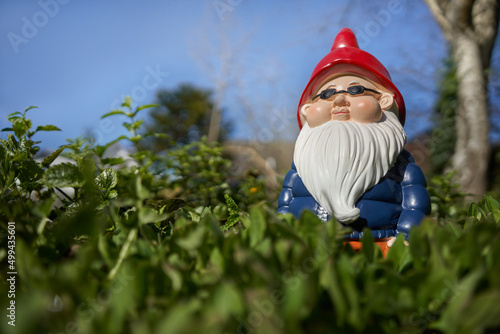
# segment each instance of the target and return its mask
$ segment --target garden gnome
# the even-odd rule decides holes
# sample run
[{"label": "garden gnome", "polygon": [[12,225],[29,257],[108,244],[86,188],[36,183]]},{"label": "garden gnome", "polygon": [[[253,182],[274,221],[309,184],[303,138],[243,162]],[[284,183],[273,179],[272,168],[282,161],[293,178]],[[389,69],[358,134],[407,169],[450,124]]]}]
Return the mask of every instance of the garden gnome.
[{"label": "garden gnome", "polygon": [[349,29],[343,28],[336,37],[331,50],[316,66],[299,102],[297,117],[301,130],[296,142],[292,167],[285,178],[279,201],[278,213],[291,213],[298,218],[304,210],[310,210],[326,223],[332,215],[344,226],[351,228],[352,232],[346,237],[354,248],[358,247],[364,229],[368,227],[377,243],[385,253],[393,242],[396,235],[402,233],[407,238],[411,227],[419,224],[426,214],[430,213],[430,202],[423,173],[405,147],[406,134],[403,128],[405,120],[405,107],[402,95],[393,83],[387,70],[375,57],[359,48],[354,33]]}]

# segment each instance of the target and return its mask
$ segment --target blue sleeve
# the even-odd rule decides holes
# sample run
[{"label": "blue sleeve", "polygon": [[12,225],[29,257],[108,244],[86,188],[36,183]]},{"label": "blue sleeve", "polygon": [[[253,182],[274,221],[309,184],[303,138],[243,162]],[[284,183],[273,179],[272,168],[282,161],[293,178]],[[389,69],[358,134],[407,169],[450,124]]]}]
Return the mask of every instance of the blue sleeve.
[{"label": "blue sleeve", "polygon": [[292,168],[286,175],[283,182],[283,188],[280,194],[278,201],[278,213],[288,213],[290,204],[293,199],[292,188],[295,181],[298,175],[292,164]]},{"label": "blue sleeve", "polygon": [[402,195],[402,211],[397,226],[397,233],[404,233],[406,238],[408,237],[411,227],[419,225],[423,218],[430,213],[430,198],[426,187],[426,183],[424,175],[420,167],[416,164],[411,156],[406,166],[402,182],[401,181]]},{"label": "blue sleeve", "polygon": [[311,195],[303,183],[297,172],[295,165],[292,162],[292,167],[285,177],[283,183],[283,187],[278,200],[278,208],[277,212],[284,214],[289,213],[293,214],[296,218],[300,218],[302,214],[306,209],[316,214],[321,219],[326,222],[330,218],[328,214],[315,200]]}]

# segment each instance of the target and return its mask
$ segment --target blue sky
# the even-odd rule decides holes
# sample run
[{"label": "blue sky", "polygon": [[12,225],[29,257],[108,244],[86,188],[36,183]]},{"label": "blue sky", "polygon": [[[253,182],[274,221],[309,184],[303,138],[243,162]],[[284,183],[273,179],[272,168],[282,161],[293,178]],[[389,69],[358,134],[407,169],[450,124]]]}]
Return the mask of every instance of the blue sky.
[{"label": "blue sky", "polygon": [[74,138],[88,131],[102,144],[122,134],[120,118],[100,121],[100,116],[117,107],[125,95],[133,95],[137,104],[153,103],[157,89],[176,87],[179,83],[189,82],[202,87],[214,89],[224,83],[226,87],[221,94],[226,117],[235,122],[234,137],[255,140],[293,139],[298,132],[295,117],[297,103],[315,65],[329,50],[336,34],[343,27],[351,27],[357,34],[361,47],[375,56],[388,68],[407,105],[406,130],[411,138],[429,127],[428,119],[436,96],[435,83],[446,52],[445,42],[437,25],[422,1],[397,0],[368,2],[359,0],[347,1],[274,1],[254,0],[162,1],[112,0],[108,1],[80,0],[51,0],[29,1],[0,1],[0,127],[7,127],[6,115],[35,104],[40,109],[29,111],[35,125],[54,124],[64,131],[36,134],[45,149],[63,145],[66,138]]}]

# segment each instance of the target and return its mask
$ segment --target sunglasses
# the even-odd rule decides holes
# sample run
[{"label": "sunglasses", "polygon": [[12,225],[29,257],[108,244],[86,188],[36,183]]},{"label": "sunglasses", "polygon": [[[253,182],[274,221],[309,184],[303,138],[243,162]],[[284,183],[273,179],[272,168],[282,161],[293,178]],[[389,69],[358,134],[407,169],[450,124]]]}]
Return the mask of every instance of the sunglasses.
[{"label": "sunglasses", "polygon": [[341,90],[337,91],[336,89],[332,88],[327,89],[323,90],[320,94],[316,95],[312,100],[314,100],[319,97],[322,99],[326,100],[330,98],[331,96],[342,93],[347,93],[351,95],[360,95],[365,93],[365,91],[373,92],[374,93],[381,94],[381,93],[375,90],[359,85],[354,85],[356,86],[351,86],[346,89],[348,90]]}]

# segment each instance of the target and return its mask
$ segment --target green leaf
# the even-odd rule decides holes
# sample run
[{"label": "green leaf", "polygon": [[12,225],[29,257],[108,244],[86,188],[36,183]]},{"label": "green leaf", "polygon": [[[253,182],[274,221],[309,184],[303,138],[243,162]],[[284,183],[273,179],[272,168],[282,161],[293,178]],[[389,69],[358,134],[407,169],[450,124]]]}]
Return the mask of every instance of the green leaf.
[{"label": "green leaf", "polygon": [[336,319],[336,323],[340,325],[345,323],[347,312],[348,314],[348,307],[346,299],[343,292],[342,282],[339,278],[337,274],[335,269],[335,265],[332,261],[328,261],[325,265],[321,270],[320,275],[320,284],[328,291],[331,301],[335,307]]},{"label": "green leaf", "polygon": [[101,161],[102,165],[107,165],[114,166],[122,164],[124,161],[125,160],[121,157],[117,158],[102,158]]},{"label": "green leaf", "polygon": [[172,282],[172,287],[174,291],[179,291],[182,287],[182,285],[183,281],[181,273],[175,268],[166,262],[162,264],[162,268],[165,273],[170,279]]},{"label": "green leaf", "polygon": [[133,133],[133,130],[132,123],[125,122],[121,124],[130,132]]},{"label": "green leaf", "polygon": [[11,152],[16,154],[19,148],[19,144],[18,142],[12,134],[8,134],[7,137],[7,141],[5,141],[6,148]]},{"label": "green leaf", "polygon": [[187,301],[182,301],[176,303],[175,307],[171,307],[167,313],[160,319],[162,319],[158,326],[152,331],[155,333],[187,333],[194,332],[189,330],[189,328],[195,328],[194,323],[199,320],[199,316],[196,315],[197,312],[203,305],[200,299],[192,298]]},{"label": "green leaf", "polygon": [[4,128],[0,131],[4,132],[9,131],[13,131],[13,128]]},{"label": "green leaf", "polygon": [[224,196],[228,209],[229,213],[229,217],[227,218],[226,222],[222,228],[223,231],[227,230],[233,226],[240,221],[241,217],[240,216],[240,210],[233,199],[227,194],[224,195]]},{"label": "green leaf", "polygon": [[143,135],[135,135],[137,136],[133,136],[128,139],[135,144],[136,144],[141,140],[142,136]]},{"label": "green leaf", "polygon": [[486,195],[484,199],[485,200],[486,208],[491,212],[495,211],[500,209],[500,204],[497,200],[490,196]]},{"label": "green leaf", "polygon": [[109,190],[113,188],[117,185],[118,180],[116,172],[113,169],[109,168],[107,169],[106,169],[101,173],[94,179],[95,184],[99,187],[106,190]]},{"label": "green leaf", "polygon": [[135,129],[139,129],[142,124],[143,124],[144,120],[140,119],[142,120],[138,120],[132,123],[132,128]]},{"label": "green leaf", "polygon": [[147,188],[142,185],[142,179],[139,173],[136,178],[134,183],[135,185],[135,194],[138,198],[142,200],[147,198],[151,195],[150,194]]},{"label": "green leaf", "polygon": [[136,108],[136,110],[134,114],[134,116],[140,111],[144,109],[156,107],[160,107],[159,106],[158,104],[146,104],[148,105],[143,105]]},{"label": "green leaf", "polygon": [[194,250],[201,246],[203,242],[206,230],[204,228],[200,227],[198,228],[197,228],[193,231],[189,233],[186,237],[179,239],[176,240],[177,245],[186,250]]},{"label": "green leaf", "polygon": [[79,187],[83,186],[84,182],[83,176],[80,172],[78,166],[70,163],[64,163],[57,165],[53,166],[46,171],[44,176],[44,180],[45,184],[49,187]]},{"label": "green leaf", "polygon": [[69,145],[63,145],[54,152],[45,158],[42,162],[42,166],[47,167],[63,152],[63,150],[69,147]]},{"label": "green leaf", "polygon": [[[21,182],[21,186],[24,188],[23,183],[29,182],[33,182],[39,180],[42,176],[44,172],[42,168],[39,165],[39,164],[32,160],[25,160],[20,163],[20,168],[18,177]],[[29,187],[25,189],[33,190],[35,189],[29,189],[30,185]]]},{"label": "green leaf", "polygon": [[246,230],[249,235],[250,241],[250,247],[253,247],[263,240],[266,227],[266,223],[261,209],[254,207],[250,213],[250,221],[251,223],[247,230]]},{"label": "green leaf", "polygon": [[187,213],[192,221],[196,223],[199,223],[201,219],[201,212],[197,211],[198,210],[191,208],[187,207],[183,209],[187,212]]},{"label": "green leaf", "polygon": [[220,274],[224,273],[226,268],[225,263],[224,257],[221,252],[219,248],[213,248],[213,249],[210,256],[210,261],[212,264]]},{"label": "green leaf", "polygon": [[214,293],[213,301],[215,308],[220,315],[225,316],[234,315],[236,316],[243,313],[244,309],[244,300],[242,295],[239,289],[233,284],[226,282],[224,282],[218,286]]},{"label": "green leaf", "polygon": [[286,318],[290,320],[294,320],[300,317],[301,312],[304,308],[307,297],[307,285],[306,279],[300,276],[299,273],[289,271],[282,276],[286,278],[286,283],[284,291],[286,301],[283,312]]},{"label": "green leaf", "polygon": [[142,224],[155,223],[161,221],[167,218],[167,214],[160,214],[158,213],[154,210],[150,208],[146,207],[141,207],[143,208],[140,208],[138,213],[139,223],[141,226]]},{"label": "green leaf", "polygon": [[8,118],[19,115],[20,116],[24,115],[20,112],[16,111],[16,112],[11,113],[7,116]]},{"label": "green leaf", "polygon": [[12,128],[17,138],[21,138],[31,126],[27,127],[27,125],[22,119],[18,119],[14,121]]},{"label": "green leaf", "polygon": [[25,113],[30,110],[34,109],[38,109],[40,107],[36,106],[31,106],[27,108],[24,110]]},{"label": "green leaf", "polygon": [[451,294],[451,298],[438,321],[432,324],[432,328],[438,329],[452,333],[457,333],[464,319],[463,315],[469,305],[475,289],[479,281],[484,274],[483,269],[477,269],[470,273],[461,280],[459,284],[448,289],[448,293]]},{"label": "green leaf", "polygon": [[177,198],[172,198],[174,199],[158,200],[154,200],[150,199],[146,200],[145,204],[149,207],[153,208],[161,214],[162,213],[170,213],[175,211],[187,205],[187,203],[185,200]]},{"label": "green leaf", "polygon": [[53,125],[46,125],[42,126],[38,126],[35,131],[35,132],[42,131],[60,131],[62,130]]},{"label": "green leaf", "polygon": [[370,230],[366,228],[363,232],[363,235],[361,240],[362,242],[362,252],[365,257],[369,262],[373,262],[375,258],[375,247],[374,239]]},{"label": "green leaf", "polygon": [[110,112],[105,114],[102,117],[101,115],[101,119],[103,119],[113,115],[117,115],[119,114],[123,115],[127,115],[127,113],[121,110],[114,110]]},{"label": "green leaf", "polygon": [[404,268],[404,267],[408,261],[410,256],[410,252],[409,247],[404,244],[404,234],[400,234],[396,237],[395,241],[387,253],[386,260],[392,261],[396,270],[400,270]]},{"label": "green leaf", "polygon": [[225,194],[224,197],[230,214],[237,213],[241,212],[239,208],[233,199],[227,194]]},{"label": "green leaf", "polygon": [[8,121],[12,122],[12,123],[17,120],[20,119],[22,119],[22,117],[16,116],[10,116],[12,117],[8,117]]},{"label": "green leaf", "polygon": [[338,261],[337,266],[339,277],[342,284],[342,289],[347,299],[349,305],[348,310],[348,317],[349,321],[355,328],[359,329],[363,328],[364,324],[359,321],[361,313],[360,304],[359,291],[355,283],[355,275],[354,266],[351,264],[346,256],[341,256]]},{"label": "green leaf", "polygon": [[127,108],[131,109],[132,102],[132,98],[130,96],[126,96],[124,99],[124,101],[121,106],[124,107],[129,107]]},{"label": "green leaf", "polygon": [[460,319],[463,324],[462,333],[484,333],[487,328],[497,328],[500,324],[500,309],[498,306],[500,299],[500,290],[496,289],[483,293],[477,295],[467,309],[467,316]]},{"label": "green leaf", "polygon": [[124,135],[122,135],[110,142],[105,145],[101,146],[100,145],[96,146],[95,150],[97,155],[100,157],[104,156],[103,155],[109,147],[120,141],[124,139],[128,139],[128,137]]},{"label": "green leaf", "polygon": [[141,120],[137,120],[132,123],[124,122],[123,125],[126,128],[132,133],[134,133],[134,130],[136,130],[140,128],[140,125],[145,121]]}]

